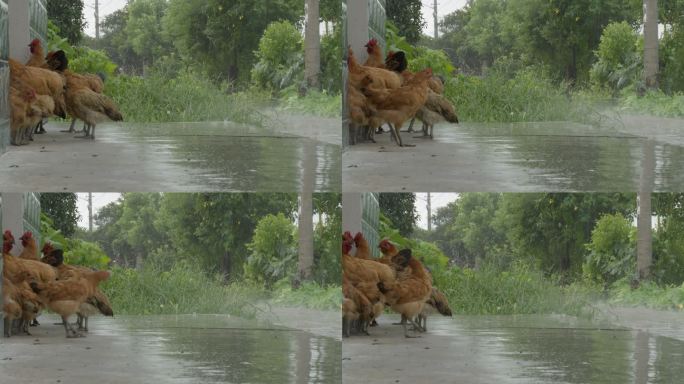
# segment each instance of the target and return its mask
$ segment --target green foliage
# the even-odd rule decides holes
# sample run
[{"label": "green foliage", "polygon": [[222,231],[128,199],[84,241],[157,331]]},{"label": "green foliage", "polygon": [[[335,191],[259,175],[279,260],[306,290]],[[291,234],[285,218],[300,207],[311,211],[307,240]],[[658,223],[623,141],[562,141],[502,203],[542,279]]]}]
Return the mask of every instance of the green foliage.
[{"label": "green foliage", "polygon": [[279,21],[268,24],[259,42],[259,49],[254,53],[258,60],[252,71],[252,80],[258,86],[274,90],[279,90],[301,82],[303,74],[303,40],[300,31],[291,23],[287,21]]},{"label": "green foliage", "polygon": [[339,310],[342,300],[341,289],[339,285],[322,286],[313,282],[305,282],[297,289],[293,289],[289,280],[285,279],[275,283],[272,298],[272,302],[277,305],[304,307],[322,310]]},{"label": "green foliage", "polygon": [[684,285],[680,286],[670,285],[660,286],[653,282],[642,282],[637,289],[632,289],[631,284],[631,279],[625,278],[618,281],[611,287],[609,299],[611,303],[618,305],[639,306],[644,306],[656,309],[669,310],[684,310]]},{"label": "green foliage", "polygon": [[391,220],[381,213],[379,234],[382,239],[387,239],[396,244],[398,249],[411,248],[413,256],[420,260],[430,271],[440,271],[445,269],[448,263],[448,259],[438,247],[426,241],[415,239],[410,239],[402,236],[398,230],[394,229]]},{"label": "green foliage", "polygon": [[598,60],[592,67],[590,74],[590,78],[592,83],[601,87],[608,87],[614,90],[618,90],[635,83],[639,81],[641,72],[642,62],[640,54],[643,50],[638,47],[639,38],[635,30],[625,21],[610,23],[603,31],[596,55]]},{"label": "green foliage", "polygon": [[342,85],[342,73],[341,66],[343,54],[343,48],[341,43],[342,39],[342,28],[336,25],[331,33],[324,35],[321,39],[320,55],[321,61],[321,72],[319,76],[319,80],[323,90],[326,90],[330,93],[340,93]]},{"label": "green foliage", "polygon": [[152,65],[157,58],[173,53],[173,44],[163,32],[162,22],[168,7],[168,2],[165,0],[136,0],[126,6],[127,15],[125,27],[125,31],[127,39],[126,43],[141,60],[143,67]]},{"label": "green foliage", "polygon": [[342,273],[339,256],[340,244],[339,235],[342,231],[342,219],[341,194],[337,193],[317,193],[313,195],[313,204],[314,212],[318,217],[314,230],[314,263],[312,273],[312,280],[322,285],[329,285],[327,284],[339,285]]},{"label": "green foliage", "polygon": [[396,226],[402,236],[409,236],[412,232],[417,219],[417,215],[415,206],[416,198],[415,193],[381,193],[379,196],[380,211]]},{"label": "green foliage", "polygon": [[101,288],[108,296],[116,313],[132,315],[175,314],[188,314],[192,313],[207,314],[226,313],[246,317],[254,317],[257,310],[253,301],[266,296],[259,288],[243,283],[223,284],[222,276],[218,274],[206,274],[197,265],[187,262],[178,262],[170,270],[162,269],[150,263],[140,270],[117,267],[113,268],[110,279],[102,284]]},{"label": "green foliage", "polygon": [[667,94],[679,93],[681,95],[684,91],[684,5],[682,5],[679,23],[673,26],[670,30],[666,31],[660,42],[659,55],[661,63],[661,69],[659,77],[661,88]]},{"label": "green foliage", "polygon": [[80,265],[100,269],[104,269],[108,266],[110,259],[97,244],[82,240],[65,237],[59,230],[55,229],[53,221],[43,212],[41,215],[41,232],[43,244],[50,242],[54,248],[58,248],[64,250],[64,261],[68,264]]},{"label": "green foliage", "polygon": [[560,287],[554,279],[545,277],[544,273],[529,268],[522,264],[516,264],[510,271],[498,271],[491,268],[470,269],[451,268],[443,272],[433,273],[434,283],[448,298],[450,307],[454,313],[480,315],[507,314],[536,314],[559,313],[574,315],[587,315],[592,295],[592,289],[576,286]]},{"label": "green foliage", "polygon": [[420,0],[393,0],[386,3],[386,13],[388,21],[390,21],[399,28],[399,34],[406,37],[410,43],[417,43],[420,38],[425,23],[422,18],[421,7],[422,5]]},{"label": "green foliage", "polygon": [[596,282],[607,286],[620,279],[634,276],[636,259],[635,246],[635,240],[636,230],[621,213],[604,215],[597,221],[591,236],[591,241],[587,244],[587,248],[590,252],[583,266],[584,275]]},{"label": "green foliage", "polygon": [[330,94],[326,91],[320,92],[314,91],[310,91],[303,97],[300,96],[298,90],[292,86],[283,90],[280,94],[280,98],[278,104],[278,109],[289,112],[325,117],[334,118],[339,117],[341,112],[341,94]]},{"label": "green foliage", "polygon": [[531,68],[527,68],[517,72],[513,78],[508,78],[503,74],[492,72],[487,76],[479,77],[464,75],[459,75],[447,81],[445,89],[445,95],[455,106],[460,119],[464,121],[491,122],[557,121],[575,121],[589,123],[596,114],[591,105],[584,103],[580,100],[570,100],[564,91],[557,86],[541,71]]},{"label": "green foliage", "polygon": [[108,76],[112,75],[116,69],[116,65],[108,58],[105,52],[88,48],[83,46],[73,46],[69,40],[60,36],[60,30],[57,25],[49,21],[48,24],[47,43],[49,51],[63,50],[69,60],[69,69],[78,73],[99,73]]},{"label": "green foliage", "polygon": [[251,253],[244,265],[244,278],[262,284],[269,290],[276,281],[283,279],[291,279],[296,271],[296,261],[298,256],[296,228],[292,221],[282,214],[265,216],[257,224],[252,241],[247,247]]},{"label": "green foliage", "polygon": [[665,117],[684,117],[684,93],[678,93],[671,95],[667,95],[661,91],[648,91],[643,97],[639,97],[635,92],[627,92],[619,99],[619,105],[622,110],[633,113],[637,113]]},{"label": "green foliage", "polygon": [[422,46],[415,47],[404,37],[400,33],[399,29],[393,24],[388,21],[386,32],[387,50],[398,51],[403,51],[406,55],[409,65],[409,70],[414,71],[419,71],[430,67],[435,75],[450,76],[455,69],[444,51],[432,49]]},{"label": "green foliage", "polygon": [[259,112],[268,101],[268,96],[257,92],[248,92],[228,94],[224,91],[229,87],[226,83],[218,85],[205,76],[190,69],[179,71],[176,77],[170,79],[166,74],[152,71],[144,77],[121,75],[110,79],[106,84],[105,93],[111,96],[119,106],[122,113],[127,121],[139,122],[202,121],[219,121],[226,120],[260,125],[265,121],[265,116]]},{"label": "green foliage", "polygon": [[77,195],[74,193],[41,193],[40,198],[41,210],[57,225],[57,229],[65,236],[69,237],[73,235],[76,229],[80,216],[77,207]]},{"label": "green foliage", "polygon": [[55,24],[62,32],[71,44],[78,44],[81,40],[86,23],[83,13],[84,7],[84,0],[60,0],[58,1],[52,0],[46,2],[47,13],[49,20]]},{"label": "green foliage", "polygon": [[296,23],[303,14],[304,2],[297,0],[278,0],[263,2],[224,0],[171,0],[164,16],[163,25],[165,31],[181,56],[190,59],[193,63],[206,69],[213,76],[225,79],[247,81],[250,77],[250,71],[256,60],[254,53],[264,30],[272,21],[283,20]]}]

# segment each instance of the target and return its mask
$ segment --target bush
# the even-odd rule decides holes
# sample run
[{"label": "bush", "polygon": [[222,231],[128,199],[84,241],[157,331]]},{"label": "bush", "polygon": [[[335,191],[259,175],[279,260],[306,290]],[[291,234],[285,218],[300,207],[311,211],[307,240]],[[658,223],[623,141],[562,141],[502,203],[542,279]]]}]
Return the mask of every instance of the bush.
[{"label": "bush", "polygon": [[641,54],[638,45],[639,39],[637,33],[628,23],[623,21],[611,23],[604,28],[596,55],[597,61],[592,67],[590,71],[590,81],[599,87],[605,87],[615,90],[619,90],[628,86],[639,82],[642,64]]},{"label": "bush", "polygon": [[603,215],[597,222],[592,232],[590,243],[586,246],[590,252],[583,266],[583,274],[594,282],[601,283],[607,286],[622,278],[634,276],[636,260],[635,247],[635,230],[627,219],[619,213]]},{"label": "bush", "polygon": [[317,116],[334,118],[340,116],[341,112],[341,94],[331,95],[325,91],[321,92],[311,91],[304,97],[300,97],[296,88],[293,86],[284,90],[281,94],[279,105],[279,109],[290,112],[301,113]]},{"label": "bush", "polygon": [[272,22],[265,30],[259,43],[259,48],[255,53],[258,60],[251,72],[252,80],[259,87],[277,91],[292,85],[301,83],[303,76],[303,42],[301,34],[293,24],[287,21]]},{"label": "bush", "polygon": [[292,279],[295,275],[297,263],[298,251],[296,229],[295,225],[281,213],[277,215],[267,215],[258,222],[251,242],[247,246],[251,253],[244,265],[244,277],[248,280],[261,284],[270,289],[276,281],[283,279]]},{"label": "bush", "polygon": [[64,250],[64,263],[84,266],[99,269],[106,269],[109,264],[110,259],[100,247],[98,244],[77,239],[72,239],[64,237],[61,231],[54,229],[52,220],[43,212],[41,215],[41,231],[43,244],[50,242],[54,248]]}]

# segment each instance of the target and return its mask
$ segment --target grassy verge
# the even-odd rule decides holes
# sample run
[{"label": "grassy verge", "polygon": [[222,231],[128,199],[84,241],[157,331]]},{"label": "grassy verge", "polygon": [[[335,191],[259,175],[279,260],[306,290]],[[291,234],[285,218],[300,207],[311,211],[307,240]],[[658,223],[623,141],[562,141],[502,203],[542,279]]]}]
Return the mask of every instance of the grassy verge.
[{"label": "grassy verge", "polygon": [[523,314],[558,313],[581,316],[591,314],[591,304],[596,293],[593,289],[576,284],[564,287],[547,278],[540,272],[523,267],[517,267],[512,270],[500,272],[489,268],[483,268],[478,270],[453,268],[443,272],[434,274],[435,285],[447,295],[451,307],[454,313],[480,315],[505,314]]},{"label": "grassy verge", "polygon": [[655,283],[649,282],[642,283],[638,289],[632,289],[628,281],[624,279],[615,283],[611,288],[609,295],[609,302],[612,304],[626,306],[642,306],[655,309],[666,310],[684,310],[684,284],[680,286],[659,286]]},{"label": "grassy verge", "polygon": [[179,73],[175,78],[170,79],[161,74],[152,73],[143,78],[138,76],[118,76],[110,78],[107,82],[105,92],[114,99],[119,106],[126,121],[137,122],[173,122],[218,121],[227,120],[243,123],[260,124],[264,123],[265,115],[261,112],[271,101],[266,93],[253,91],[236,93],[226,93],[227,85],[218,85],[201,75],[188,71]]},{"label": "grassy verge", "polygon": [[279,109],[286,112],[291,112],[330,118],[338,118],[341,113],[341,95],[331,95],[324,92],[310,92],[304,97],[299,97],[293,87],[283,92],[278,104]]},{"label": "grassy verge", "polygon": [[314,283],[305,283],[297,290],[293,290],[287,283],[278,284],[273,291],[266,291],[261,286],[241,282],[225,283],[220,275],[208,275],[195,266],[184,263],[179,263],[165,271],[150,265],[139,270],[124,268],[114,268],[110,279],[102,285],[102,289],[108,296],[116,313],[130,315],[187,314],[191,313],[206,314],[224,313],[244,317],[254,317],[258,310],[255,303],[266,299],[277,305],[292,306],[301,306],[316,309],[338,309],[341,301],[341,292],[339,286],[322,287]]},{"label": "grassy verge", "polygon": [[684,117],[684,94],[677,94],[670,96],[658,91],[659,92],[649,92],[642,97],[638,97],[634,92],[630,92],[621,97],[619,101],[620,108],[628,112],[664,117]]},{"label": "grassy verge", "polygon": [[296,290],[292,288],[288,282],[285,281],[277,284],[272,295],[272,302],[278,305],[304,307],[323,310],[339,310],[342,296],[341,291],[341,287],[333,285],[329,286],[321,286],[315,283],[308,282],[303,284]]},{"label": "grassy verge", "polygon": [[522,70],[512,78],[495,73],[482,77],[460,75],[448,80],[445,89],[445,95],[455,104],[459,118],[465,121],[486,122],[522,122],[545,121],[576,121],[590,124],[598,112],[582,98],[571,99],[565,91],[533,70]]}]

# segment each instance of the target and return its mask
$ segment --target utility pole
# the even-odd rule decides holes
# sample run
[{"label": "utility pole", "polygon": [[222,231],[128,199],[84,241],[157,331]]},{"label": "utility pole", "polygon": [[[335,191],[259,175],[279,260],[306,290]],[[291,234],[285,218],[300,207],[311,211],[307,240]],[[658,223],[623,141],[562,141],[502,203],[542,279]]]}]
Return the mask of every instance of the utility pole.
[{"label": "utility pole", "polygon": [[92,204],[92,193],[88,193],[88,210],[89,228],[89,232],[92,232],[93,230],[93,223]]},{"label": "utility pole", "polygon": [[438,37],[438,7],[437,0],[434,0],[433,16],[434,18],[434,38],[437,39]]},{"label": "utility pole", "polygon": [[95,38],[99,40],[100,37],[99,32],[99,0],[95,0],[95,9],[94,13],[95,21]]},{"label": "utility pole", "polygon": [[428,192],[427,195],[427,228],[428,232],[431,232],[432,227],[431,226],[431,193]]}]

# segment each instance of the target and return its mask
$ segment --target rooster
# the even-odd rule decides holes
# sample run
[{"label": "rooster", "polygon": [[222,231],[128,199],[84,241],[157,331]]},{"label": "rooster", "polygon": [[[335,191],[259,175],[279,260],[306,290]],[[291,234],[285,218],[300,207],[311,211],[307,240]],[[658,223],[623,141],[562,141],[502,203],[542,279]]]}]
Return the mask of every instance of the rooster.
[{"label": "rooster", "polygon": [[42,44],[40,40],[36,38],[32,40],[28,46],[30,49],[31,56],[25,65],[28,66],[44,68],[46,67],[46,63],[43,49]]},{"label": "rooster", "polygon": [[375,39],[370,39],[365,46],[368,54],[368,57],[364,64],[364,66],[386,69],[385,64],[382,57],[381,47],[378,45],[378,41]]}]

